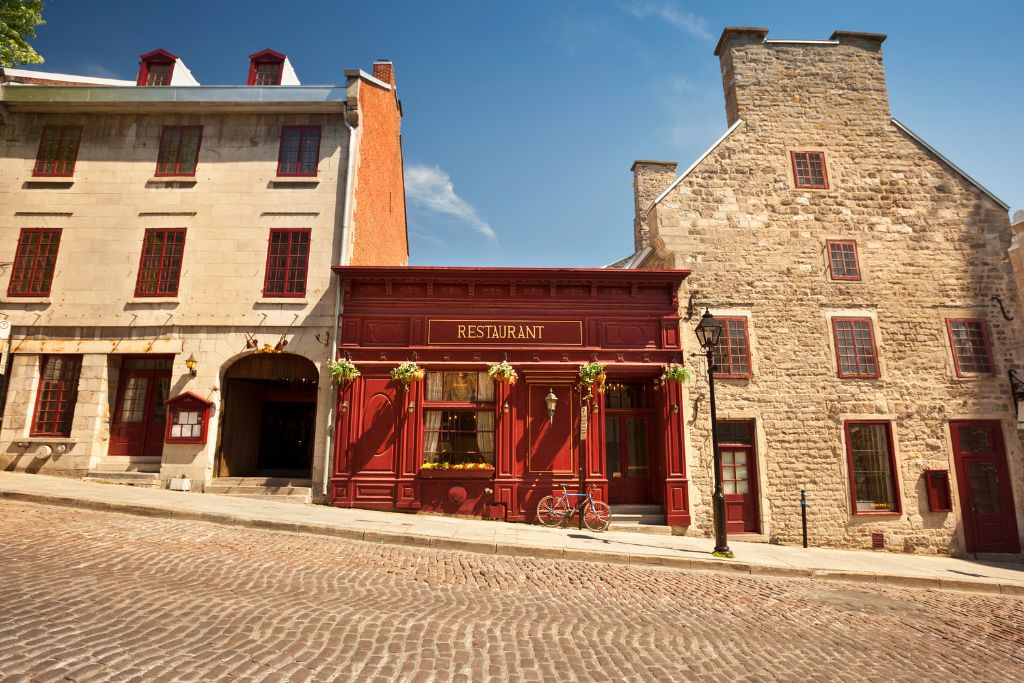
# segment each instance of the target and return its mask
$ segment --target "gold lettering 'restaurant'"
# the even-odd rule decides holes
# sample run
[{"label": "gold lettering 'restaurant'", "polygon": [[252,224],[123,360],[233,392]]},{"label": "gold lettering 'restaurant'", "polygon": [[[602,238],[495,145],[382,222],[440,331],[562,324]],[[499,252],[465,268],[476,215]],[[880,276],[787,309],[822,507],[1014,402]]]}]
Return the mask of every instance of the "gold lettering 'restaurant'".
[{"label": "gold lettering 'restaurant'", "polygon": [[544,325],[504,324],[476,324],[468,325],[458,324],[456,330],[458,339],[489,341],[518,340],[543,340]]}]

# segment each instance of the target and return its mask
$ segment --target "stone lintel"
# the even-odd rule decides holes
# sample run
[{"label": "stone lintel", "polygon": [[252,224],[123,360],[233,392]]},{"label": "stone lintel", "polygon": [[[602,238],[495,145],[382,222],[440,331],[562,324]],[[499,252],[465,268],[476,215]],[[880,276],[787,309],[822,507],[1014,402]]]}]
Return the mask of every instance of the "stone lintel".
[{"label": "stone lintel", "polygon": [[667,170],[672,170],[674,171],[678,164],[678,162],[672,161],[642,160],[635,160],[630,168],[630,172],[635,172],[637,166],[658,166],[663,167]]},{"label": "stone lintel", "polygon": [[769,29],[765,28],[751,27],[725,27],[722,33],[714,51],[714,55],[720,56],[723,48],[728,38],[737,35],[746,35],[758,38],[763,42],[764,38],[768,35]]}]

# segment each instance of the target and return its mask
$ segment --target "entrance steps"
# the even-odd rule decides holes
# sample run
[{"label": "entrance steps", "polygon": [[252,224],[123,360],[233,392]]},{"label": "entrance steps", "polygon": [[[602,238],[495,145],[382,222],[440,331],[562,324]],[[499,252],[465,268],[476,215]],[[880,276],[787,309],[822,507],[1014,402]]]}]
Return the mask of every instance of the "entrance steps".
[{"label": "entrance steps", "polygon": [[114,470],[106,471],[97,469],[89,472],[83,477],[85,481],[133,486],[145,488],[162,488],[158,472],[151,472],[132,470]]},{"label": "entrance steps", "polygon": [[206,486],[204,492],[219,495],[271,500],[278,502],[291,502],[301,504],[309,504],[312,499],[312,485],[310,479],[303,479],[276,477],[221,477],[213,479],[210,485]]},{"label": "entrance steps", "polygon": [[611,530],[644,533],[671,535],[672,531],[670,526],[665,525],[665,517],[661,505],[649,505],[621,504],[610,506],[612,517]]}]

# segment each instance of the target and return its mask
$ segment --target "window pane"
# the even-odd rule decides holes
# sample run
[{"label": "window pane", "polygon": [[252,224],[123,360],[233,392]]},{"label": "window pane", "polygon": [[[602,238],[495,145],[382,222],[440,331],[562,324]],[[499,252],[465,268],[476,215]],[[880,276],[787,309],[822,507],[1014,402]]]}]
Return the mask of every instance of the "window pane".
[{"label": "window pane", "polygon": [[453,464],[474,463],[494,464],[494,412],[466,410],[424,410],[424,462]]},{"label": "window pane", "polygon": [[967,453],[982,453],[984,454],[996,452],[994,436],[991,428],[980,426],[960,426],[957,428],[960,451]]},{"label": "window pane", "polygon": [[960,373],[968,373],[991,374],[993,370],[993,364],[987,338],[987,331],[985,321],[981,320],[948,320],[952,346],[956,359],[957,368]]},{"label": "window pane", "polygon": [[719,442],[723,444],[735,444],[752,445],[752,423],[748,421],[721,421],[717,424],[719,436]]},{"label": "window pane", "polygon": [[971,502],[973,506],[975,514],[1000,514],[1000,501],[998,471],[995,464],[988,462],[968,463],[968,477],[970,481]]},{"label": "window pane", "polygon": [[427,374],[427,401],[487,402],[494,401],[493,381],[485,372],[461,371],[432,371]]},{"label": "window pane", "polygon": [[824,155],[820,152],[794,152],[793,158],[796,186],[801,187],[822,188],[826,187],[824,169]]},{"label": "window pane", "polygon": [[860,276],[856,253],[856,248],[854,242],[828,242],[829,260],[832,279],[859,279]]},{"label": "window pane", "polygon": [[643,383],[629,382],[608,382],[605,386],[604,399],[605,407],[616,409],[646,408],[646,395]]},{"label": "window pane", "polygon": [[268,247],[268,258],[264,289],[266,295],[300,295],[305,293],[309,246],[309,233],[305,230],[272,230]]},{"label": "window pane", "polygon": [[876,377],[878,372],[874,346],[871,331],[871,323],[869,319],[843,320],[833,320],[833,327],[835,335],[840,377]]},{"label": "window pane", "polygon": [[9,295],[45,296],[49,295],[55,266],[61,231],[57,229],[50,230],[30,229],[23,229],[20,235],[8,291]]},{"label": "window pane", "polygon": [[70,436],[72,422],[77,395],[77,388],[81,362],[81,356],[53,356],[43,356],[35,413],[32,424],[31,435],[51,435]]},{"label": "window pane", "polygon": [[856,510],[861,511],[895,511],[894,485],[888,438],[888,425],[878,424],[849,424],[848,429],[849,448],[856,498]]},{"label": "window pane", "polygon": [[744,377],[750,374],[749,358],[749,347],[745,319],[722,319],[723,330],[718,343],[714,348],[714,359],[717,376],[735,376]]}]

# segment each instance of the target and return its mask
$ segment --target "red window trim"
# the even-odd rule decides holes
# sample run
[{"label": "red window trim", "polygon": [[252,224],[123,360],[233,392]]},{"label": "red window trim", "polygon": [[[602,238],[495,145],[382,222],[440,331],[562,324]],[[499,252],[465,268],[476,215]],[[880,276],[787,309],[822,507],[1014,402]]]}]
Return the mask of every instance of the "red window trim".
[{"label": "red window trim", "polygon": [[[167,410],[164,443],[204,444],[207,442],[211,403],[203,400],[190,392],[186,392],[170,399],[166,402]],[[174,415],[181,412],[200,412],[202,421],[201,434],[197,437],[172,437],[172,429],[175,424]],[[185,404],[184,408],[178,408],[178,404]]]},{"label": "red window trim", "polygon": [[[843,424],[847,459],[852,514],[858,516],[890,516],[902,514],[902,501],[896,462],[892,424],[891,420],[845,420]],[[885,426],[892,483],[894,510],[878,511],[862,511],[857,509],[857,503],[856,482],[853,467],[851,441],[849,429],[850,425],[871,425],[876,424]]]},{"label": "red window trim", "polygon": [[[281,84],[283,73],[284,60],[275,59],[255,59],[250,62],[249,76],[248,74],[247,85],[259,87],[268,87]],[[257,76],[257,68],[261,65],[273,65],[277,66],[277,70],[275,82],[268,84],[257,86],[256,82]]]},{"label": "red window trim", "polygon": [[[303,298],[307,295],[308,285],[308,272],[310,256],[312,252],[311,245],[311,228],[272,228],[269,233],[267,247],[267,257],[265,267],[265,276],[263,290],[263,297],[268,298]],[[305,233],[309,238],[307,242],[307,250],[303,273],[303,289],[302,293],[292,292],[269,292],[268,287],[270,283],[271,259],[272,254],[273,236],[282,233]],[[288,283],[289,267],[286,260],[285,271],[283,275],[283,283]],[[292,239],[289,238],[289,246]]]},{"label": "red window trim", "polygon": [[[177,60],[176,56],[164,50],[157,50],[140,56],[140,65],[136,85],[146,87],[169,87],[173,79],[173,73]],[[168,81],[166,85],[158,86],[147,86],[147,84],[150,68],[154,65],[169,65],[170,69],[168,73]]]},{"label": "red window trim", "polygon": [[[829,272],[831,280],[836,281],[862,281],[862,273],[859,261],[859,254],[855,240],[826,240],[826,250],[828,254],[829,268]],[[831,249],[832,245],[848,245],[852,247],[856,269],[856,276],[838,276],[835,273]]]},{"label": "red window trim", "polygon": [[[318,175],[319,155],[319,151],[322,140],[322,126],[318,125],[288,125],[282,127],[280,136],[279,153],[279,157],[277,171],[277,176],[282,177],[315,177]],[[318,135],[317,146],[315,153],[315,160],[316,164],[312,173],[293,172],[287,172],[283,171],[283,159],[285,135],[288,130],[300,130],[299,153],[299,164],[301,167],[301,158],[302,142],[305,132],[312,130],[316,130]]]},{"label": "red window trim", "polygon": [[[842,379],[876,379],[880,377],[880,366],[876,343],[874,335],[874,321],[871,317],[865,316],[863,317],[835,317],[831,318],[831,322],[838,377]],[[866,322],[868,323],[868,330],[872,353],[874,361],[875,371],[873,374],[849,374],[843,372],[836,322]]]},{"label": "red window trim", "polygon": [[[32,177],[73,177],[77,162],[83,130],[83,126],[44,126],[41,133],[33,170]],[[41,162],[41,155],[46,134],[49,130],[57,130],[61,131],[61,136],[58,142],[58,157],[59,155],[60,144],[63,140],[64,132],[70,130],[77,130],[79,135],[75,146],[73,158],[70,171],[66,173],[59,173],[55,172],[49,173],[40,171],[39,166]]]},{"label": "red window trim", "polygon": [[[56,260],[59,254],[60,242],[62,235],[62,228],[22,228],[20,232],[15,254],[14,261],[11,268],[11,273],[7,292],[9,297],[31,297],[40,298],[50,296],[52,288],[53,277],[56,269]],[[15,275],[19,270],[18,260],[21,252],[22,241],[24,236],[33,233],[56,233],[57,237],[56,251],[54,255],[54,272],[51,272],[49,280],[47,281],[45,291],[41,292],[20,292],[14,291],[15,279]]]},{"label": "red window trim", "polygon": [[[828,190],[829,186],[825,156],[825,152],[818,150],[799,150],[797,151],[791,151],[791,165],[795,189],[801,189]],[[821,161],[823,185],[805,185],[800,183],[797,171],[796,156],[799,154],[815,154],[820,155]]]},{"label": "red window trim", "polygon": [[716,366],[715,374],[715,378],[728,379],[748,379],[752,377],[752,361],[750,349],[750,343],[748,323],[746,317],[738,316],[718,318],[723,324],[723,329],[719,341],[720,346],[723,339],[730,339],[729,348],[729,366],[732,367],[731,354],[732,347],[731,343],[731,339],[728,334],[728,322],[741,322],[743,327],[745,346],[745,351],[747,359],[747,373],[723,372],[719,372]]},{"label": "red window trim", "polygon": [[[157,177],[195,177],[198,166],[198,161],[202,140],[203,125],[197,126],[163,126],[161,130],[161,134],[157,152],[156,168],[153,174]],[[177,153],[175,157],[175,168],[180,168],[182,145],[185,131],[192,130],[196,130],[200,133],[197,140],[195,153],[196,159],[195,165],[191,172],[160,172],[160,159],[166,135],[173,130],[177,130],[181,132],[179,139]]]},{"label": "red window trim", "polygon": [[[29,435],[34,436],[48,436],[69,437],[72,431],[75,405],[77,398],[77,393],[81,370],[82,360],[82,355],[47,354],[40,357],[40,374],[36,394]],[[74,386],[67,390],[65,386],[65,379],[62,372],[58,397],[58,409],[56,419],[57,426],[59,426],[62,409],[66,402],[70,401],[71,414],[67,422],[67,433],[60,431],[46,431],[37,429],[39,410],[43,394],[43,386],[46,374],[46,368],[50,359],[58,356],[69,360],[73,359],[76,364],[74,371]]]},{"label": "red window trim", "polygon": [[[987,320],[983,318],[946,318],[947,337],[950,345],[951,353],[953,357],[955,371],[957,378],[986,377],[995,376],[996,370]],[[990,372],[971,372],[961,371],[959,358],[956,350],[956,346],[953,339],[952,326],[953,322],[974,322],[981,323],[982,331],[988,363],[990,368]]]},{"label": "red window trim", "polygon": [[[143,271],[146,258],[146,245],[147,237],[153,232],[182,234],[182,262],[183,260],[185,243],[187,238],[187,228],[149,228],[145,230],[140,257],[135,290],[135,297],[177,297],[179,291],[181,271],[180,265],[175,282],[173,292],[145,292],[141,290]],[[157,267],[157,283],[159,286],[160,276],[164,270],[162,264]],[[165,253],[161,252],[161,261]]]}]

